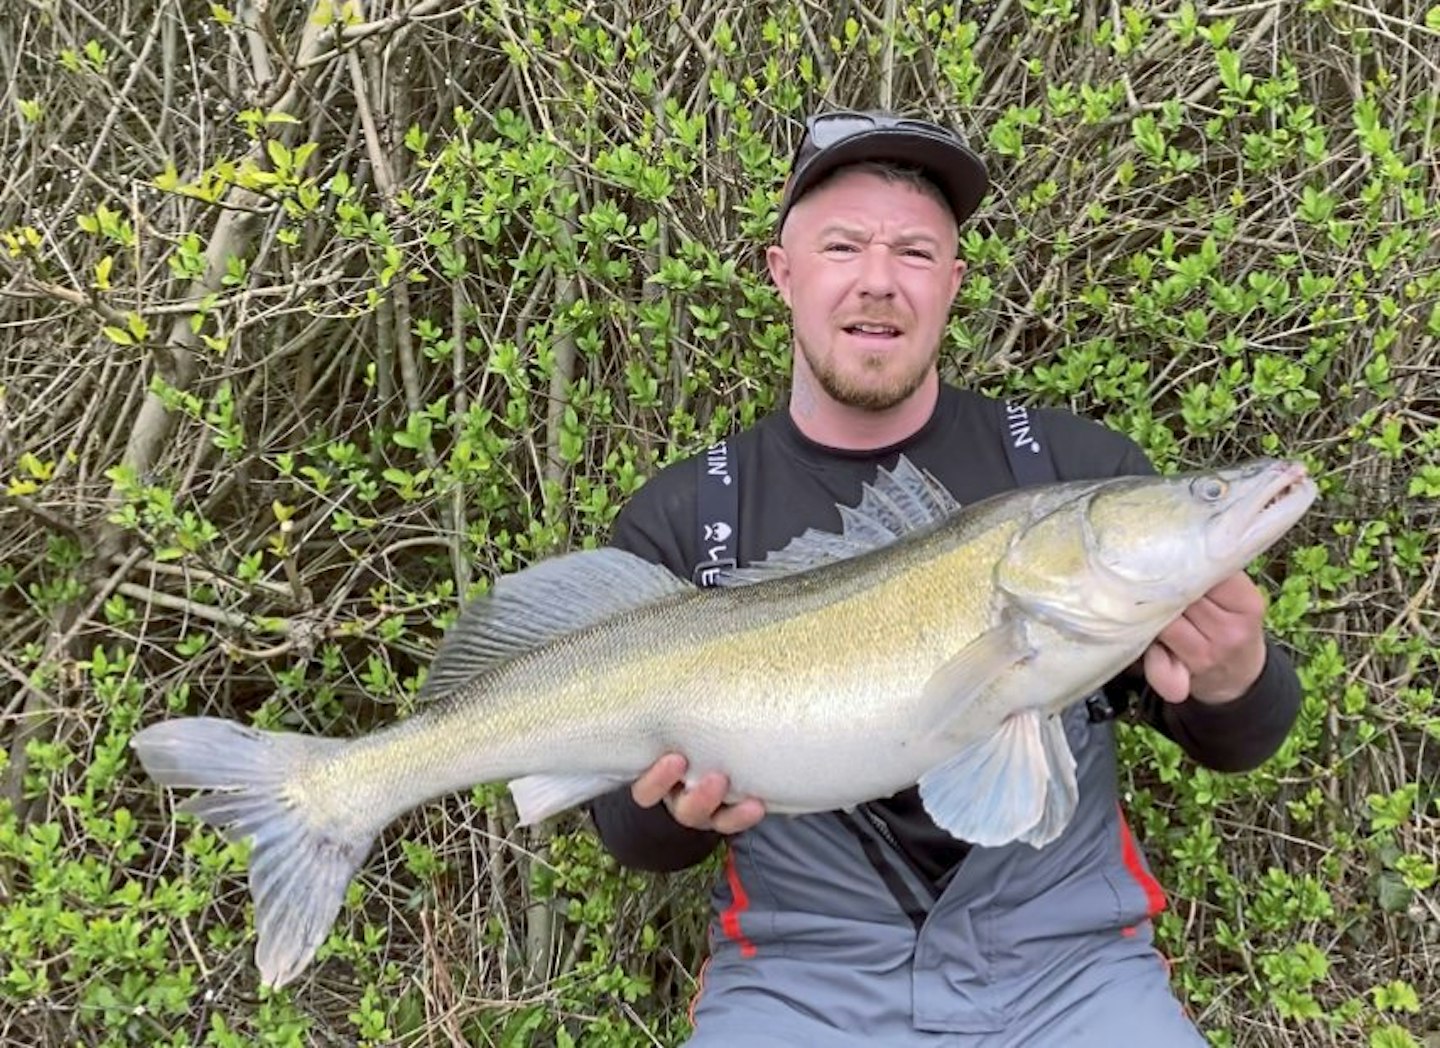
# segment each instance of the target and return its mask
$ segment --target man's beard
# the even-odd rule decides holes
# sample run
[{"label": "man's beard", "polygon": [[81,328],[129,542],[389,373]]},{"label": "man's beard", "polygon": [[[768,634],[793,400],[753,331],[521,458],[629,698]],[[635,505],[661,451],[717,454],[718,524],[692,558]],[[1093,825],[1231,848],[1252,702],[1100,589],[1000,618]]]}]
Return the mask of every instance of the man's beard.
[{"label": "man's beard", "polygon": [[[797,342],[810,371],[823,391],[833,400],[848,407],[866,411],[878,412],[888,410],[903,402],[918,390],[938,361],[939,346],[927,359],[917,363],[913,369],[889,377],[882,382],[864,380],[883,369],[884,361],[878,354],[871,360],[861,360],[859,381],[852,373],[843,373],[829,361],[819,359],[802,343]],[[878,363],[877,367],[871,367],[872,360]]]}]

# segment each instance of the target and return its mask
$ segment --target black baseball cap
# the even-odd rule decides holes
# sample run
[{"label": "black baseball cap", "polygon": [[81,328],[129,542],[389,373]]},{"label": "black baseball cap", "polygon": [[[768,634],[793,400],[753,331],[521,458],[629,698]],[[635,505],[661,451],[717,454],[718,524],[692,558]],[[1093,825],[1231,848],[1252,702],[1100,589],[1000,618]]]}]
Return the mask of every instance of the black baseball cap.
[{"label": "black baseball cap", "polygon": [[888,113],[839,110],[813,115],[806,122],[806,132],[794,157],[779,208],[777,237],[794,202],[841,166],[868,161],[887,161],[920,169],[946,199],[959,225],[974,212],[989,187],[986,165],[958,132],[926,120],[898,117]]}]

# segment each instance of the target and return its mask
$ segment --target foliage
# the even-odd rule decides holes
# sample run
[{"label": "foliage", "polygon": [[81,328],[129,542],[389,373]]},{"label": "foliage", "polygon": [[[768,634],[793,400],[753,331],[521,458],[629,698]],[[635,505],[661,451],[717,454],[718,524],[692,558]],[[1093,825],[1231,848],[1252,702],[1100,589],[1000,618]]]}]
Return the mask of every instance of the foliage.
[{"label": "foliage", "polygon": [[898,106],[961,126],[991,159],[994,188],[962,243],[969,270],[941,363],[954,380],[1077,408],[1135,436],[1164,469],[1266,453],[1303,457],[1324,495],[1298,534],[1255,568],[1272,595],[1270,623],[1302,661],[1306,704],[1293,738],[1263,770],[1237,778],[1198,770],[1150,731],[1124,730],[1126,806],[1172,900],[1158,928],[1180,991],[1216,1045],[1419,1045],[1438,1035],[1436,774],[1440,475],[1438,8],[1421,2],[1248,4],[1214,14],[1196,3],[1097,5],[1061,0],[960,4],[571,5],[562,0],[277,4],[136,0],[90,10],[70,0],[36,0],[1,19],[0,192],[0,739],[0,1040],[31,1044],[671,1044],[681,1040],[703,945],[706,872],[661,880],[620,872],[577,817],[525,832],[496,788],[423,808],[389,830],[356,883],[319,963],[291,990],[256,991],[242,852],[196,826],[139,775],[125,745],[137,726],[176,711],[220,713],[264,725],[349,735],[409,711],[422,670],[461,599],[538,556],[603,540],[618,508],[656,468],[783,403],[790,335],[762,263],[779,189],[804,114],[818,104]]}]

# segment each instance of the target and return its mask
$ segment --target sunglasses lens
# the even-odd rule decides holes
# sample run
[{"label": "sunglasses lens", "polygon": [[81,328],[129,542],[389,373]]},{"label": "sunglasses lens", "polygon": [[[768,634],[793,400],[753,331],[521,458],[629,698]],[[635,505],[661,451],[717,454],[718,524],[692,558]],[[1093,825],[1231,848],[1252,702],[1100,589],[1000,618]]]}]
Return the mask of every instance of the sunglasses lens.
[{"label": "sunglasses lens", "polygon": [[810,122],[810,138],[815,146],[822,149],[859,133],[874,129],[879,123],[876,118],[863,114],[841,113],[832,113],[813,118]]},{"label": "sunglasses lens", "polygon": [[932,123],[922,121],[901,119],[894,122],[894,127],[914,130],[921,133],[933,136],[942,135],[947,138],[958,140],[958,136],[948,129]]},{"label": "sunglasses lens", "polygon": [[939,135],[959,141],[958,137],[946,129],[925,121],[902,119],[849,112],[835,112],[814,117],[809,122],[809,138],[817,149],[824,149],[856,134],[879,128],[903,128],[934,137]]}]

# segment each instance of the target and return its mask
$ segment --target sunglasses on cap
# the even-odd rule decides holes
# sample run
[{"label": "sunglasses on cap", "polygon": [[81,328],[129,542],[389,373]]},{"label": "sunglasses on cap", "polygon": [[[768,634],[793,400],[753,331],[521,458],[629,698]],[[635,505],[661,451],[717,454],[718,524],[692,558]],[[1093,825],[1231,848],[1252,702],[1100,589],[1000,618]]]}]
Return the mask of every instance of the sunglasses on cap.
[{"label": "sunglasses on cap", "polygon": [[959,134],[930,121],[856,111],[840,110],[810,116],[806,121],[806,138],[816,149],[825,149],[855,135],[877,130],[908,130],[919,134],[945,138],[963,147],[967,144]]}]

